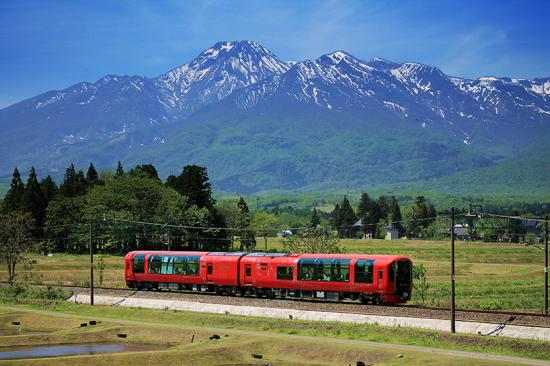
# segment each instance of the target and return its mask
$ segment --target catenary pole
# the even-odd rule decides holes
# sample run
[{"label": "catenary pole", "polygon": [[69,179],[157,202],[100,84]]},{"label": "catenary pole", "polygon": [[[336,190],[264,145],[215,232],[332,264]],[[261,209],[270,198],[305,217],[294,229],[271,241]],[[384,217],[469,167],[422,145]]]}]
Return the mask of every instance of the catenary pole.
[{"label": "catenary pole", "polygon": [[454,206],[451,210],[451,295],[450,293],[451,301],[450,307],[451,309],[451,332],[455,334],[455,233],[454,229],[455,225],[455,211]]},{"label": "catenary pole", "polygon": [[89,225],[89,238],[90,260],[90,305],[93,306],[94,304],[94,265],[93,258],[94,252],[93,252],[92,231],[92,222],[90,222]]},{"label": "catenary pole", "polygon": [[549,261],[548,250],[548,237],[549,233],[548,226],[548,215],[546,215],[545,218],[545,265],[544,270],[545,274],[544,295],[544,314],[548,316],[548,276],[549,266],[548,259]]}]

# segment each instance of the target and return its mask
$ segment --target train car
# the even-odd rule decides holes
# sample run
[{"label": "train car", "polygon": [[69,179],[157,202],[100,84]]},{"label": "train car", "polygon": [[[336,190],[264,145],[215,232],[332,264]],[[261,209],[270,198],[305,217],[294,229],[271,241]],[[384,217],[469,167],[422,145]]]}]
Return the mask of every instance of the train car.
[{"label": "train car", "polygon": [[390,255],[359,255],[337,254],[285,254],[251,253],[241,258],[240,276],[243,280],[241,284],[248,292],[261,295],[281,297],[289,296],[338,300],[347,298],[376,304],[405,302],[410,300],[412,281],[412,263],[407,257]]},{"label": "train car", "polygon": [[128,253],[125,257],[125,278],[127,286],[131,288],[142,289],[159,289],[163,288],[181,290],[202,290],[202,285],[206,285],[207,279],[207,268],[201,266],[202,258],[210,253],[206,252],[188,252],[166,251],[136,251]]},{"label": "train car", "polygon": [[378,304],[385,303],[401,303],[409,300],[412,292],[412,263],[407,257],[390,255],[320,254],[256,253],[214,252],[172,252],[144,251],[128,253],[125,259],[125,274],[127,285],[132,288],[190,290],[221,293],[273,297],[300,297],[332,300],[349,299]]}]

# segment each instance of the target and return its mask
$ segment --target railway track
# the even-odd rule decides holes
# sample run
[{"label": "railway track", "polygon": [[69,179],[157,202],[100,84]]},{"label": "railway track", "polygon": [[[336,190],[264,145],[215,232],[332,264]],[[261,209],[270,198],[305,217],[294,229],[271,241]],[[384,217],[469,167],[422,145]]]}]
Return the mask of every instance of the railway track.
[{"label": "railway track", "polygon": [[[123,288],[95,287],[95,294],[100,295],[155,299],[169,299],[217,304],[238,305],[320,311],[339,313],[347,313],[436,319],[450,319],[450,309],[434,307],[427,307],[415,305],[367,305],[351,302],[343,302],[308,299],[274,299],[220,295],[212,293],[202,293],[186,291],[153,291],[137,290]],[[476,322],[550,328],[550,317],[535,313],[525,312],[490,310],[460,309],[456,311],[456,320],[471,322]],[[70,285],[51,285],[54,287],[67,289],[79,293],[88,293],[90,288]],[[39,284],[33,284],[37,286],[47,286]]]}]

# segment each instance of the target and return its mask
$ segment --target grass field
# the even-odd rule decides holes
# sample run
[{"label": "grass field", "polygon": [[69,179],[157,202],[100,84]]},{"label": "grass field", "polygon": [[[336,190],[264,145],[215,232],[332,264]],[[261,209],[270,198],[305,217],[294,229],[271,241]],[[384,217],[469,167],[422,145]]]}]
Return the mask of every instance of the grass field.
[{"label": "grass field", "polygon": [[[456,242],[456,271],[457,305],[461,308],[543,310],[543,270],[544,260],[543,253],[536,248],[519,244],[472,243]],[[425,301],[427,305],[440,306],[447,306],[449,298],[448,294],[450,266],[450,243],[446,241],[399,240],[394,241],[376,240],[358,240],[346,239],[341,242],[347,252],[354,253],[401,254],[411,257],[415,264],[423,264],[427,269],[429,287]],[[18,266],[18,280],[23,281],[56,284],[87,285],[89,278],[89,257],[85,255],[71,255],[55,254],[51,257],[32,257],[37,263]],[[103,286],[125,287],[122,268],[123,258],[115,256],[103,256],[105,267],[103,271]],[[268,238],[268,250],[283,251],[283,246],[278,238]],[[97,267],[100,258],[96,256],[95,284],[99,285],[100,272]],[[6,269],[3,262],[0,266],[0,279],[6,280]],[[258,238],[257,249],[263,249],[263,238]],[[417,291],[413,296],[413,303],[421,302]]]},{"label": "grass field", "polygon": [[[362,361],[366,364],[387,365],[503,365],[503,361],[472,359],[446,354],[446,350],[474,352],[550,360],[550,350],[546,342],[456,334],[404,328],[387,328],[374,325],[358,325],[329,322],[317,322],[218,315],[145,309],[79,305],[70,303],[43,305],[17,305],[0,302],[0,306],[10,306],[0,308],[0,328],[9,328],[14,320],[20,322],[22,329],[47,332],[48,333],[0,337],[1,342],[0,351],[16,346],[56,344],[105,343],[122,342],[115,334],[124,333],[128,335],[125,341],[140,344],[163,346],[164,349],[139,352],[18,361],[0,361],[0,365],[24,364],[29,365],[146,365],[181,364],[184,359],[186,365],[264,365],[268,363],[275,365],[347,365]],[[98,325],[83,328],[78,325],[91,320],[99,321]],[[431,351],[423,352],[413,346],[431,347]],[[220,340],[210,340],[209,336],[219,334]],[[261,361],[252,357],[252,353],[262,355]]]}]

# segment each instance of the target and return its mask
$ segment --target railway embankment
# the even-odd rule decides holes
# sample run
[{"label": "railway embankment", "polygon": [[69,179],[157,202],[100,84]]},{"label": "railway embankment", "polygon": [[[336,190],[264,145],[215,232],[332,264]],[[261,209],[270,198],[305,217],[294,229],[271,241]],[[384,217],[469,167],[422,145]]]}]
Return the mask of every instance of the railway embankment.
[{"label": "railway embankment", "polygon": [[[134,307],[169,310],[186,311],[219,314],[262,317],[315,321],[328,321],[361,324],[377,324],[383,326],[388,326],[429,329],[441,331],[446,331],[450,329],[449,320],[433,318],[395,315],[383,315],[349,312],[326,311],[298,309],[290,307],[274,307],[201,302],[169,298],[152,298],[142,297],[135,293],[131,293],[123,296],[96,295],[94,299],[95,304],[125,307]],[[490,336],[500,336],[527,339],[550,341],[550,328],[537,325],[530,326],[509,324],[507,321],[493,322],[470,320],[459,320],[456,324],[457,332]],[[68,301],[85,304],[91,302],[88,294],[76,293]]]}]

